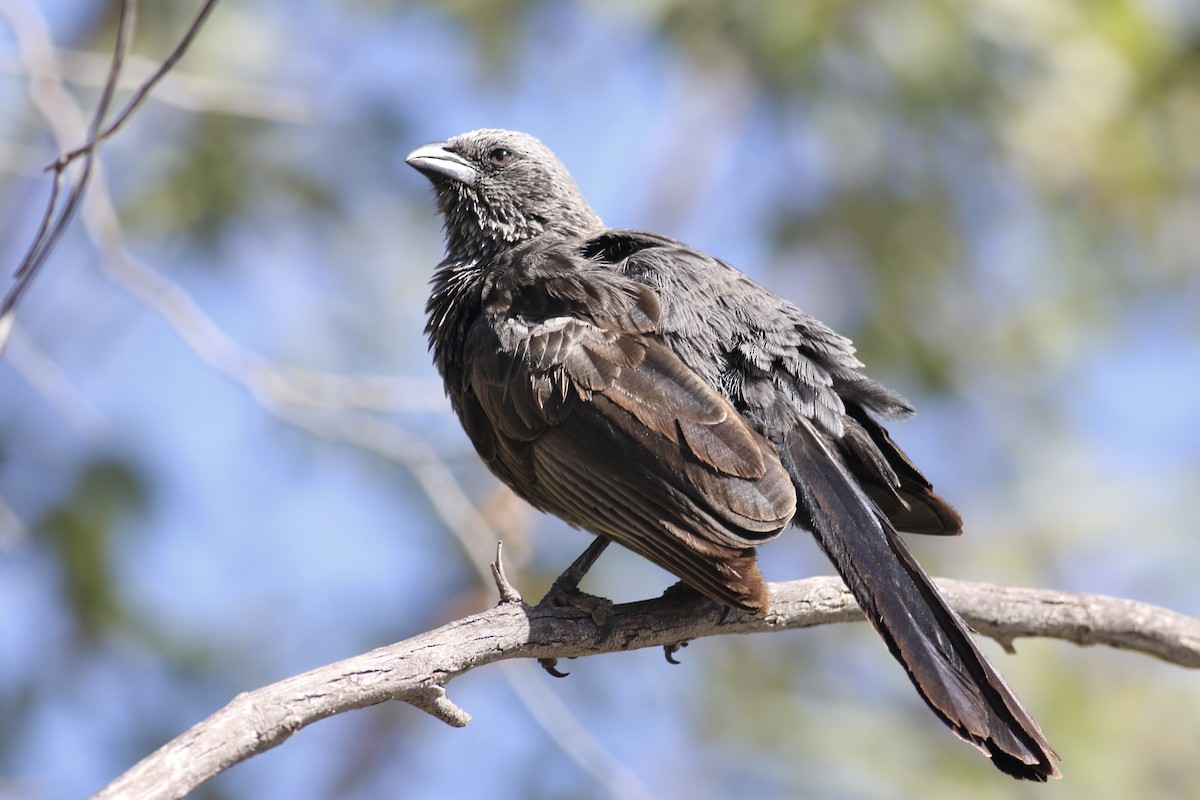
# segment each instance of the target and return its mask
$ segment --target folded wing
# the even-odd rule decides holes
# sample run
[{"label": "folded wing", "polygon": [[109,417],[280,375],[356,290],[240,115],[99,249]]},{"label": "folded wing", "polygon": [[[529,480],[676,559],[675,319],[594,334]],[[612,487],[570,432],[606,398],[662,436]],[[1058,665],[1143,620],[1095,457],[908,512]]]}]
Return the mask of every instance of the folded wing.
[{"label": "folded wing", "polygon": [[511,252],[485,291],[484,311],[468,333],[464,354],[462,417],[469,436],[494,472],[534,505],[641,554],[716,601],[754,613],[766,613],[766,591],[752,547],[776,536],[795,513],[795,492],[773,446],[741,418],[728,403],[655,336],[659,303],[650,287],[595,266],[566,247],[546,241]]}]

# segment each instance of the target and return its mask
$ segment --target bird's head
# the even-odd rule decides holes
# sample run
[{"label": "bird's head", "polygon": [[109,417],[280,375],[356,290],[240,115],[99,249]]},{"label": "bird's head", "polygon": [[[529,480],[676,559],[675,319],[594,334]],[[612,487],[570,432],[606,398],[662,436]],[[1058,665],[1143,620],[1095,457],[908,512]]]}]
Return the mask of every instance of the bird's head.
[{"label": "bird's head", "polygon": [[512,245],[547,232],[568,236],[581,236],[602,228],[601,220],[587,204],[564,165],[541,141],[527,134],[487,128],[459,135],[449,140],[422,145],[407,156],[406,162],[426,176],[435,188],[439,210],[443,214],[449,255],[455,259],[484,258]]}]

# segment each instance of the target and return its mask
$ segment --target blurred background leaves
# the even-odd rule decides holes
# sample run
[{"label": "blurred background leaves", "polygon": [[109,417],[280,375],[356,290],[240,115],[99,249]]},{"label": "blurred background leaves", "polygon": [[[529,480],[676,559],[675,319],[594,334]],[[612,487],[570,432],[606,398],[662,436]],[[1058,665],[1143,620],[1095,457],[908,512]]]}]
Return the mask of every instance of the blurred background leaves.
[{"label": "blurred background leaves", "polygon": [[[493,601],[477,574],[500,535],[525,594],[535,597],[587,540],[515,502],[484,472],[446,408],[422,340],[425,282],[442,249],[430,195],[401,159],[414,145],[480,126],[527,129],[556,149],[607,223],[658,230],[719,255],[855,339],[871,372],[913,396],[922,414],[892,431],[969,521],[963,540],[912,543],[935,574],[1121,595],[1200,615],[1195,487],[1200,484],[1200,324],[1200,7],[1185,0],[987,0],[983,2],[433,2],[222,3],[172,79],[103,152],[103,184],[121,225],[117,247],[94,199],[19,310],[17,334],[0,370],[0,797],[82,797],[240,691],[424,630]],[[1196,676],[1137,656],[1030,641],[997,661],[1064,756],[1064,779],[1049,788],[1011,785],[938,727],[866,626],[692,644],[677,668],[646,652],[571,664],[572,678],[545,687],[535,669],[485,670],[451,684],[451,693],[476,719],[454,732],[406,707],[382,707],[327,721],[211,783],[201,797],[897,797],[1183,797],[1200,784],[1194,753],[1200,697]],[[33,234],[49,185],[39,170],[58,153],[49,125],[31,99],[31,81],[53,80],[18,49],[43,24],[65,85],[86,113],[95,104],[113,34],[114,4],[90,0],[0,2],[0,259],[14,267]],[[188,3],[143,3],[131,72],[151,68],[169,51],[195,11]],[[591,576],[592,589],[624,600],[659,593],[671,580],[633,557],[614,553]],[[803,535],[764,549],[764,571],[779,580],[830,570]]]}]

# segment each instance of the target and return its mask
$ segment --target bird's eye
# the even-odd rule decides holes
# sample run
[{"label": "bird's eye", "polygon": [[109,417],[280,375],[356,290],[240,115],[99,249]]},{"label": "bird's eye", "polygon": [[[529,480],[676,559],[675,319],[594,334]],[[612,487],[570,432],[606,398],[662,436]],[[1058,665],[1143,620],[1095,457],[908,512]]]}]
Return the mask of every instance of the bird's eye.
[{"label": "bird's eye", "polygon": [[507,148],[498,147],[491,150],[487,155],[489,162],[496,166],[503,166],[509,163],[512,158],[512,154]]}]

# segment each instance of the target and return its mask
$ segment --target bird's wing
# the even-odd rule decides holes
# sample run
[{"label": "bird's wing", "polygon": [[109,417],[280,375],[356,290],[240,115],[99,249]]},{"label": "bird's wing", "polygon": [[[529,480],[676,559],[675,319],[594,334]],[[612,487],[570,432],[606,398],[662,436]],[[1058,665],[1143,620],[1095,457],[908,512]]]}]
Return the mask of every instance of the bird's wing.
[{"label": "bird's wing", "polygon": [[592,258],[659,289],[664,305],[659,331],[672,348],[711,385],[716,386],[751,424],[779,446],[787,432],[804,423],[811,423],[841,456],[846,466],[899,531],[952,535],[961,532],[961,519],[952,507],[933,492],[931,485],[893,441],[877,418],[910,416],[914,411],[904,397],[862,374],[852,343],[823,323],[766,290],[720,260],[663,236],[635,231],[610,230],[589,240],[583,251]]},{"label": "bird's wing", "polygon": [[468,333],[464,349],[463,420],[468,433],[493,470],[531,503],[574,524],[611,538],[665,568],[714,600],[757,613],[766,611],[766,591],[751,548],[777,535],[795,513],[795,492],[773,446],[745,422],[727,402],[655,336],[659,299],[649,287],[589,263],[565,244],[540,242],[512,250],[491,274],[484,292],[483,312]]}]

